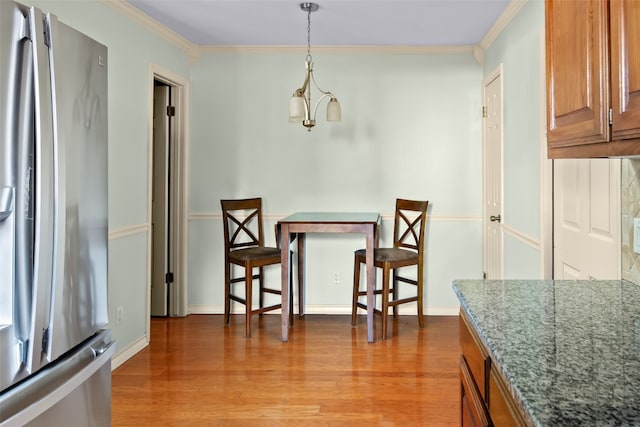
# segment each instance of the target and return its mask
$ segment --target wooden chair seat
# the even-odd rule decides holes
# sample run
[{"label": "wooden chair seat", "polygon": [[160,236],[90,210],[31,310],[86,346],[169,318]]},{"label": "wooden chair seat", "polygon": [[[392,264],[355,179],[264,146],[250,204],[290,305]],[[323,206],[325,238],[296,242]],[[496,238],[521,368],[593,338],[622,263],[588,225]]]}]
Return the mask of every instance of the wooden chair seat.
[{"label": "wooden chair seat", "polygon": [[[374,250],[374,262],[376,267],[383,268],[382,263],[389,262],[397,263],[406,262],[410,265],[417,263],[418,254],[415,252],[407,250],[395,248],[378,248]],[[355,257],[360,258],[362,263],[366,262],[366,249],[360,249],[355,252]]]},{"label": "wooden chair seat", "polygon": [[254,247],[252,248],[240,249],[229,252],[230,261],[235,262],[258,261],[263,262],[267,265],[281,262],[280,261],[280,249],[271,247]]}]

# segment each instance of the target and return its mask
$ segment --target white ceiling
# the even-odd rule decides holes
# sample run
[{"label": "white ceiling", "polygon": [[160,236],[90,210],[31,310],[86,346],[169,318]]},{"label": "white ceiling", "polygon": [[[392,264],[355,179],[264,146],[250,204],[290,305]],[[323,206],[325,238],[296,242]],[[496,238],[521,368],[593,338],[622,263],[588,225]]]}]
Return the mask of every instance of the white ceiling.
[{"label": "white ceiling", "polygon": [[[467,46],[479,44],[511,0],[318,0],[319,10],[311,14],[311,44],[325,46]],[[300,1],[296,0],[126,0],[130,4],[192,43],[201,46],[254,46],[307,45],[307,13],[300,9]]]}]

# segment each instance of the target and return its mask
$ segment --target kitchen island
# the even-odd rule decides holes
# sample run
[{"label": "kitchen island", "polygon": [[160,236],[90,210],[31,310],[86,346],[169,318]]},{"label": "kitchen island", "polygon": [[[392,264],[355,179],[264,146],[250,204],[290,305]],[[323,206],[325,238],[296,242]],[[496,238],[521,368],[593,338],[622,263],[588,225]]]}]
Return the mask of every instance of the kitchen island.
[{"label": "kitchen island", "polygon": [[[473,423],[502,425],[565,426],[640,426],[640,286],[627,281],[522,281],[456,280],[452,286],[461,303],[461,367],[463,425],[471,417]],[[495,419],[507,413],[503,424]],[[472,409],[469,416],[465,408]]]}]

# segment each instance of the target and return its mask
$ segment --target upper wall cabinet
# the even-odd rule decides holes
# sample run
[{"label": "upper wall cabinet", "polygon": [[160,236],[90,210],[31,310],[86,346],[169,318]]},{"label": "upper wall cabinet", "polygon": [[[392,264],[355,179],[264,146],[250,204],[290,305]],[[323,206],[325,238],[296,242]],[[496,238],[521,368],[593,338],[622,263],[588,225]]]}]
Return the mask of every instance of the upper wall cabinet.
[{"label": "upper wall cabinet", "polygon": [[640,1],[636,0],[546,0],[547,125],[548,154],[550,158],[577,158],[634,155],[640,154],[640,36]]},{"label": "upper wall cabinet", "polygon": [[640,2],[636,0],[612,0],[610,4],[611,40],[611,59],[612,115],[612,136],[614,140],[622,139],[640,138]]}]

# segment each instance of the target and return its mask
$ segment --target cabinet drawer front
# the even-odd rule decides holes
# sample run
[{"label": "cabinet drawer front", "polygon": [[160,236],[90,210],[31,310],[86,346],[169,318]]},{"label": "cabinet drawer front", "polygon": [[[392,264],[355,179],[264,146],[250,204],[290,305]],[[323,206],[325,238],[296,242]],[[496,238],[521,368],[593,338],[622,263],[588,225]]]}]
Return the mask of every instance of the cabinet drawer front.
[{"label": "cabinet drawer front", "polygon": [[490,426],[491,422],[483,399],[478,390],[464,357],[460,357],[461,394],[462,426]]},{"label": "cabinet drawer front", "polygon": [[486,351],[468,325],[462,312],[459,317],[460,327],[460,341],[461,351],[483,399],[487,400],[487,378],[490,362],[490,360]]}]

